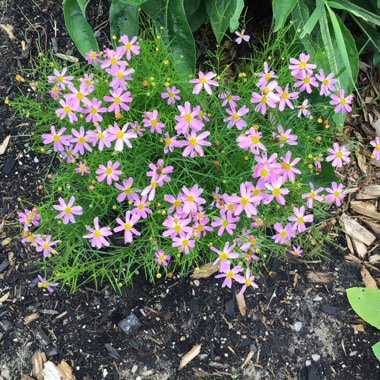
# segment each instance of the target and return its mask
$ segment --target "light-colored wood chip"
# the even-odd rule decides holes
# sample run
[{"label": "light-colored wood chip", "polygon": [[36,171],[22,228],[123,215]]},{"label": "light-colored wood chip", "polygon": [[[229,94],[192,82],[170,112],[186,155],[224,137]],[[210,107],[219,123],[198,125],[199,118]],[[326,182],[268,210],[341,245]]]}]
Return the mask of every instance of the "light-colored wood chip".
[{"label": "light-colored wood chip", "polygon": [[309,282],[314,283],[322,284],[326,284],[332,282],[333,278],[331,274],[329,273],[320,272],[308,271],[307,273],[306,271],[306,276]]},{"label": "light-colored wood chip", "polygon": [[65,361],[62,360],[58,365],[57,367],[61,373],[62,379],[63,380],[76,380],[76,378],[72,371],[72,367]]},{"label": "light-colored wood chip", "polygon": [[147,378],[145,377],[149,377],[153,375],[155,371],[153,370],[155,369],[150,369],[148,370],[147,370],[141,373],[141,376]]},{"label": "light-colored wood chip", "polygon": [[380,263],[380,254],[376,254],[369,257],[369,262],[372,264],[376,264]]},{"label": "light-colored wood chip", "polygon": [[363,259],[364,259],[367,253],[367,246],[363,243],[355,239],[352,239],[352,241],[355,251],[360,258]]},{"label": "light-colored wood chip", "polygon": [[26,374],[22,374],[20,380],[36,380],[30,376]]},{"label": "light-colored wood chip", "polygon": [[378,288],[376,282],[368,270],[363,266],[361,269],[361,274],[364,285],[369,288]]},{"label": "light-colored wood chip", "polygon": [[27,325],[36,320],[40,317],[39,313],[33,313],[29,315],[24,318],[24,324]]},{"label": "light-colored wood chip", "polygon": [[9,144],[10,138],[10,136],[7,136],[4,140],[0,145],[0,155],[3,155],[5,152]]},{"label": "light-colored wood chip", "polygon": [[12,40],[16,39],[15,38],[14,33],[13,35],[14,27],[10,24],[0,24],[0,28],[4,30],[8,35],[8,37]]},{"label": "light-colored wood chip", "polygon": [[254,351],[250,351],[247,356],[243,363],[242,364],[240,368],[242,369],[250,362],[252,358],[255,353]]},{"label": "light-colored wood chip", "polygon": [[190,277],[192,279],[198,279],[207,278],[209,277],[218,271],[219,267],[218,265],[214,265],[211,263],[207,263],[199,268],[194,270]]},{"label": "light-colored wood chip", "polygon": [[244,295],[245,294],[237,293],[235,294],[238,307],[240,314],[244,317],[245,317],[247,312],[247,308]]},{"label": "light-colored wood chip", "polygon": [[372,244],[376,240],[376,236],[374,235],[355,220],[346,214],[345,213],[341,215],[339,222],[342,225],[344,232],[354,239],[360,241],[368,246]]},{"label": "light-colored wood chip", "polygon": [[197,344],[199,345],[192,346],[194,347],[189,351],[182,357],[179,365],[179,369],[181,369],[183,368],[198,355],[199,355],[201,348],[201,344]]},{"label": "light-colored wood chip", "polygon": [[350,252],[350,253],[354,255],[355,253],[351,238],[350,239],[349,235],[345,234],[346,240],[347,242],[347,246]]},{"label": "light-colored wood chip", "polygon": [[43,372],[44,368],[44,364],[47,360],[46,356],[44,352],[40,350],[38,350],[33,354],[32,359],[32,375],[38,380],[44,380],[44,376]]},{"label": "light-colored wood chip", "polygon": [[344,256],[345,260],[353,262],[360,263],[362,262],[359,258],[351,254]]},{"label": "light-colored wood chip", "polygon": [[366,219],[363,219],[364,222],[375,234],[380,236],[380,224]]},{"label": "light-colored wood chip", "polygon": [[367,217],[370,217],[377,220],[380,220],[380,212],[378,212],[375,205],[367,202],[357,201],[351,201],[350,204],[351,209],[355,212],[363,215]]},{"label": "light-colored wood chip", "polygon": [[3,303],[4,302],[8,299],[10,295],[10,291],[4,294],[4,295],[0,297],[0,303]]},{"label": "light-colored wood chip", "polygon": [[364,332],[364,325],[362,324],[354,324],[356,325],[352,325],[353,329],[357,332]]},{"label": "light-colored wood chip", "polygon": [[368,166],[366,163],[366,158],[357,151],[356,154],[357,162],[360,169],[364,174],[367,174],[367,170]]},{"label": "light-colored wood chip", "polygon": [[357,195],[356,198],[360,200],[367,199],[375,199],[379,197],[380,197],[380,185],[370,185],[360,189],[360,190]]}]

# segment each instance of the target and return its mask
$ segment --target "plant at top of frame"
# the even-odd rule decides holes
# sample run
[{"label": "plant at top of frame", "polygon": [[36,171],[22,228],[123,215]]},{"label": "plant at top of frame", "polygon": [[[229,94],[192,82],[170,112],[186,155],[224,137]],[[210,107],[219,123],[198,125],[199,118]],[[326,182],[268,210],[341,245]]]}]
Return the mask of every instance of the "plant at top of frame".
[{"label": "plant at top of frame", "polygon": [[[118,48],[87,53],[88,65],[75,64],[65,68],[42,57],[38,70],[40,77],[36,97],[26,96],[12,100],[12,105],[35,121],[44,152],[59,156],[61,164],[45,183],[46,200],[32,209],[27,208],[18,216],[23,228],[23,242],[36,249],[45,276],[41,286],[53,290],[57,283],[68,284],[75,290],[80,284],[93,280],[96,284],[106,278],[116,287],[131,282],[136,273],[143,271],[149,280],[184,272],[213,261],[224,286],[231,287],[233,283],[241,284],[241,292],[256,285],[255,278],[273,253],[299,255],[323,250],[322,243],[326,238],[317,225],[328,215],[327,209],[332,205],[340,206],[345,194],[344,186],[336,178],[333,169],[342,167],[350,158],[349,144],[336,144],[329,122],[336,112],[344,113],[351,110],[352,95],[345,93],[333,73],[325,72],[306,53],[293,57],[291,44],[284,46],[277,40],[267,43],[262,55],[244,61],[238,75],[233,76],[227,67],[219,67],[218,51],[209,63],[210,69],[185,80],[175,70],[165,43],[160,39],[153,40],[122,36]],[[380,145],[374,140],[374,151],[380,151]]]},{"label": "plant at top of frame", "polygon": [[[238,28],[238,21],[244,7],[244,0],[146,0],[111,0],[109,12],[109,19],[111,36],[117,38],[126,34],[132,36],[138,34],[139,28],[140,10],[152,20],[155,27],[166,43],[170,45],[169,49],[176,64],[178,73],[187,75],[195,70],[196,57],[195,44],[193,34],[209,18],[218,44],[229,27],[232,33]],[[83,56],[90,50],[99,51],[99,46],[90,25],[86,19],[86,10],[89,0],[63,0],[64,17],[67,29],[78,49]]]}]

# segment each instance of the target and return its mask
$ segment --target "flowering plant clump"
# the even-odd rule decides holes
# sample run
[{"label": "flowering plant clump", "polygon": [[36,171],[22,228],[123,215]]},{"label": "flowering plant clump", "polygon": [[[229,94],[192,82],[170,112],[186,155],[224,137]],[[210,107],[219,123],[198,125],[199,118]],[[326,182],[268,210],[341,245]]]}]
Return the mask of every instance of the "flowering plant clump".
[{"label": "flowering plant clump", "polygon": [[[176,74],[167,51],[160,39],[142,40],[134,36],[122,36],[118,48],[88,53],[88,65],[76,64],[65,68],[42,57],[41,71],[50,71],[46,81],[39,82],[36,96],[13,101],[15,106],[35,119],[41,132],[42,151],[57,156],[61,163],[46,184],[47,199],[35,209],[21,211],[19,219],[23,226],[23,242],[34,247],[50,280],[41,277],[39,282],[51,292],[58,282],[76,288],[80,283],[107,278],[116,286],[131,282],[136,273],[143,270],[149,279],[197,268],[204,263],[212,262],[219,267],[216,279],[223,278],[222,286],[231,287],[235,281],[243,293],[249,287],[257,287],[255,276],[273,253],[299,256],[322,249],[323,233],[318,227],[329,207],[340,204],[345,195],[344,185],[335,178],[333,167],[339,168],[350,160],[349,146],[336,143],[330,121],[335,112],[349,112],[352,95],[345,95],[333,73],[326,73],[306,52],[294,57],[287,51],[279,53],[280,44],[264,49],[262,58],[243,62],[236,77],[215,62],[191,78],[183,79]],[[243,29],[236,42],[248,41]],[[374,141],[375,151],[380,146]]]}]

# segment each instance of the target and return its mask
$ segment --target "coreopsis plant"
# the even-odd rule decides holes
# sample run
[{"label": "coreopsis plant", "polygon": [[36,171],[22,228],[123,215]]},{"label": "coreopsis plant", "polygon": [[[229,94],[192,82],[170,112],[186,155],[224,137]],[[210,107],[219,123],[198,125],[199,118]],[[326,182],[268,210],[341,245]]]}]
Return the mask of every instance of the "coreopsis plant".
[{"label": "coreopsis plant", "polygon": [[[345,195],[345,186],[336,179],[330,162],[339,170],[349,159],[349,144],[336,143],[330,121],[335,112],[349,112],[352,95],[345,95],[333,73],[324,73],[323,56],[313,58],[306,53],[294,56],[279,43],[266,47],[261,56],[237,64],[238,75],[219,65],[218,54],[203,69],[187,80],[179,79],[161,39],[145,40],[132,36],[122,36],[118,48],[88,53],[87,63],[64,66],[43,56],[38,69],[40,76],[36,96],[24,96],[13,101],[14,106],[36,121],[41,151],[56,157],[59,162],[45,184],[46,198],[33,209],[21,211],[19,220],[23,227],[23,242],[34,250],[45,276],[40,278],[41,285],[51,291],[59,284],[68,284],[73,288],[91,280],[97,282],[107,278],[115,287],[131,282],[137,273],[144,273],[150,280],[188,271],[210,262],[219,267],[215,280],[230,288],[235,282],[241,292],[257,287],[257,278],[272,254],[302,256],[321,250],[325,234],[317,226],[326,216],[329,208],[339,206]],[[237,42],[248,41],[243,29]],[[379,141],[373,141],[376,157]]]}]

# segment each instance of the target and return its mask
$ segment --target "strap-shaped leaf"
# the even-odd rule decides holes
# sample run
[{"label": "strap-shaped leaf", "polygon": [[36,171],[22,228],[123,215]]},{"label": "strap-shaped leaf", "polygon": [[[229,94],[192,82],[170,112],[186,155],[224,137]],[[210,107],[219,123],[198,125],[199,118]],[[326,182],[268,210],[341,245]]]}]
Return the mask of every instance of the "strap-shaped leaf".
[{"label": "strap-shaped leaf", "polygon": [[235,11],[234,12],[230,19],[230,32],[234,32],[239,26],[239,19],[243,10],[244,6],[244,0],[237,0],[236,3]]},{"label": "strap-shaped leaf", "polygon": [[121,2],[131,5],[138,6],[146,2],[148,0],[120,0]]},{"label": "strap-shaped leaf", "polygon": [[333,8],[344,10],[353,14],[358,17],[360,17],[365,20],[365,21],[370,22],[378,26],[380,26],[380,17],[377,15],[353,3],[346,0],[339,0],[339,2],[335,1],[327,1],[328,6],[332,7]]},{"label": "strap-shaped leaf", "polygon": [[285,23],[288,17],[297,3],[297,0],[272,0],[273,15],[275,22],[273,31],[276,32],[281,29]]},{"label": "strap-shaped leaf", "polygon": [[[301,0],[302,1],[297,1],[297,2],[291,13],[292,18],[294,21],[297,28],[303,29],[304,27],[307,23],[310,18],[309,13],[309,9],[307,5]],[[309,36],[305,36],[302,38],[300,38],[308,54],[313,55],[315,51],[314,47]]]},{"label": "strap-shaped leaf", "polygon": [[86,57],[86,53],[92,50],[99,51],[99,47],[91,27],[86,20],[85,13],[86,8],[89,0],[63,0],[63,7],[65,23],[67,29],[71,37],[78,49],[82,56]]},{"label": "strap-shaped leaf", "polygon": [[312,32],[319,20],[322,16],[323,11],[323,7],[324,5],[322,0],[317,0],[317,2],[316,7],[306,23],[303,28],[303,30],[300,36],[301,40],[306,34],[310,34]]},{"label": "strap-shaped leaf", "polygon": [[112,0],[109,13],[110,30],[111,34],[119,37],[125,34],[130,37],[138,35],[138,31],[139,11],[137,6],[128,4],[121,0]]}]

